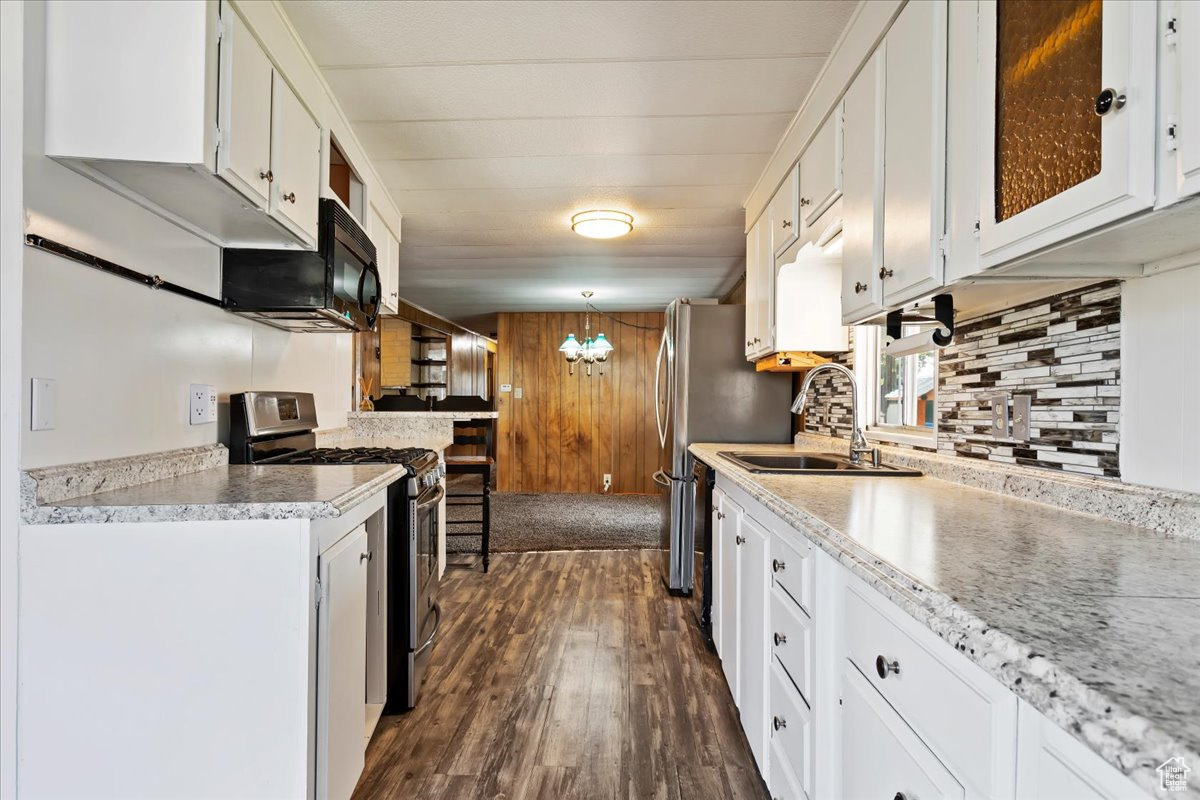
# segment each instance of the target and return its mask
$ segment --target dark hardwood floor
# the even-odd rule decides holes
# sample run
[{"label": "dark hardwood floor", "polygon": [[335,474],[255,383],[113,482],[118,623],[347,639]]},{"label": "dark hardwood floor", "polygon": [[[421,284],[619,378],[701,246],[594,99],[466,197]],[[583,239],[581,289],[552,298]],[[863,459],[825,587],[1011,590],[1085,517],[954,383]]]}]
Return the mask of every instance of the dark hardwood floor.
[{"label": "dark hardwood floor", "polygon": [[446,617],[418,707],[406,715],[383,718],[366,753],[366,767],[353,800],[422,800],[614,798],[688,800],[766,798],[715,655],[705,650],[686,601],[666,595],[655,569],[656,551],[494,554],[490,573],[450,569],[442,583],[441,600]]}]

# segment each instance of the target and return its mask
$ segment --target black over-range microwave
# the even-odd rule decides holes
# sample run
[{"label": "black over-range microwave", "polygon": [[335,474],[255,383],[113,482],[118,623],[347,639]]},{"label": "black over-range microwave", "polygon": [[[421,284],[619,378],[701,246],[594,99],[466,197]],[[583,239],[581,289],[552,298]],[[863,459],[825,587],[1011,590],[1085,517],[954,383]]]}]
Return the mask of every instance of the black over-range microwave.
[{"label": "black over-range microwave", "polygon": [[344,207],[331,198],[320,199],[318,245],[317,251],[226,248],[222,256],[222,301],[227,310],[292,332],[341,332],[373,329],[379,312],[382,290],[374,245]]}]

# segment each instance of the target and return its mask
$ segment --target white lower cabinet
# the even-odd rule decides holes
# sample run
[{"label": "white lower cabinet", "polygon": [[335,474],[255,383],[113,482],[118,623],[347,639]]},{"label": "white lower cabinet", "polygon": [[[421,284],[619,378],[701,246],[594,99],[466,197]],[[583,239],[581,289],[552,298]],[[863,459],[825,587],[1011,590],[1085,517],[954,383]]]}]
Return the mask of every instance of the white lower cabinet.
[{"label": "white lower cabinet", "polygon": [[318,621],[317,758],[317,800],[351,797],[364,766],[364,731],[366,691],[367,582],[370,554],[365,524],[345,537],[320,556],[320,577],[322,589]]},{"label": "white lower cabinet", "polygon": [[827,798],[902,800],[1110,800],[1148,797],[1139,787],[976,665],[745,492],[718,473],[714,496],[714,637],[744,730],[771,796],[780,800]]},{"label": "white lower cabinet", "polygon": [[845,800],[871,800],[890,797],[896,800],[924,800],[964,798],[964,789],[945,767],[850,662],[846,662],[842,695],[842,789]]}]

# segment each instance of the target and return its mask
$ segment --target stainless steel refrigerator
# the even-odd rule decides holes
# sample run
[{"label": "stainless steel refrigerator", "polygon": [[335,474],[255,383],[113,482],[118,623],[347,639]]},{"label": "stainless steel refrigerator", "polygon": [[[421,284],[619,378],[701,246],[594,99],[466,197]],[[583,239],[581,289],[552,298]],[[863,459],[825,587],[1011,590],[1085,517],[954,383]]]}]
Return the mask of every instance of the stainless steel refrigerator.
[{"label": "stainless steel refrigerator", "polygon": [[693,462],[687,447],[695,442],[784,443],[791,441],[791,374],[756,372],[754,364],[746,360],[743,347],[745,307],[741,305],[718,305],[711,301],[677,299],[668,306],[656,369],[656,417],[660,446],[659,468],[654,477],[662,494],[661,546],[663,550],[661,572],[666,587],[674,594],[691,594],[696,579],[696,526],[706,522],[696,519]]}]

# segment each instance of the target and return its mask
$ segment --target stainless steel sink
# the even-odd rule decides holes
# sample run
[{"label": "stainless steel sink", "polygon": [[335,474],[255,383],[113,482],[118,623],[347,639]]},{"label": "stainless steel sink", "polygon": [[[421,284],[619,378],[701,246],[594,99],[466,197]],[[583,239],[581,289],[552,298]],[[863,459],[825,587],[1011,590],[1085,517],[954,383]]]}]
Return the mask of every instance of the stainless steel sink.
[{"label": "stainless steel sink", "polygon": [[903,477],[917,477],[923,474],[917,470],[882,464],[875,466],[867,459],[856,465],[850,462],[847,456],[828,452],[774,453],[759,453],[744,451],[720,451],[719,455],[753,473],[862,476],[871,475]]}]

